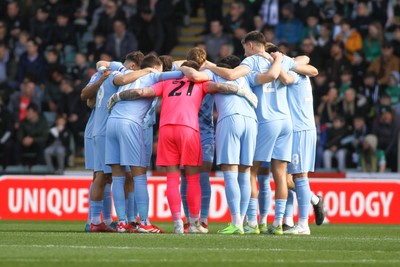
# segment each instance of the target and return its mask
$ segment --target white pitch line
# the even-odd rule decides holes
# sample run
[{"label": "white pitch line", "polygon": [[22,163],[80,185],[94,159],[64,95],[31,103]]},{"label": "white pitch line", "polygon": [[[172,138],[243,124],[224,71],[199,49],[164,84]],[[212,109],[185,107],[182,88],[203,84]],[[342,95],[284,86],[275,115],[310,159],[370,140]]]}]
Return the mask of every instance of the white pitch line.
[{"label": "white pitch line", "polygon": [[192,262],[215,263],[260,263],[277,264],[300,263],[304,264],[309,263],[309,264],[314,263],[327,264],[338,263],[342,264],[355,263],[362,263],[389,264],[400,263],[400,260],[394,259],[381,260],[369,259],[365,259],[339,260],[335,259],[329,260],[305,260],[301,259],[293,260],[279,259],[275,260],[265,259],[232,259],[210,260],[206,258],[198,259],[186,259],[188,260],[170,258],[158,259],[118,259],[114,258],[110,259],[71,259],[67,260],[63,259],[37,258],[22,259],[20,258],[16,259],[10,258],[1,258],[2,262],[22,262],[26,263],[31,262],[33,263],[38,262],[43,262],[56,263],[60,262],[67,263],[85,263],[89,262],[91,263],[95,262],[100,263],[165,263],[188,263]]},{"label": "white pitch line", "polygon": [[[52,244],[46,245],[39,245],[31,244],[33,245],[5,244],[0,244],[0,248],[27,248],[56,249],[60,248],[79,249],[88,249],[93,250],[97,249],[118,250],[148,250],[148,247],[124,246],[96,246],[74,245],[56,245]],[[224,251],[233,252],[237,251],[242,252],[310,252],[310,249],[296,249],[274,248],[234,248],[231,247],[227,248],[196,248],[196,252]],[[177,251],[175,250],[184,251],[190,251],[194,248],[170,247],[151,247],[152,251],[156,250],[161,251]],[[328,249],[330,250],[317,250],[323,252],[330,252],[357,253],[365,253],[365,250],[334,250]],[[392,253],[399,254],[400,251],[394,251],[374,250],[370,253]]]}]

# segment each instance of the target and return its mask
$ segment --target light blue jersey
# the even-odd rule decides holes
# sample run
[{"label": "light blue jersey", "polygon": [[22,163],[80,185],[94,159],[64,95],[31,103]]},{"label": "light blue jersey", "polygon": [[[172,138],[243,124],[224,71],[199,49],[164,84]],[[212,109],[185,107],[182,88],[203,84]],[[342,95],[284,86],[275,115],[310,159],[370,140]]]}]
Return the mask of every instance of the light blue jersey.
[{"label": "light blue jersey", "polygon": [[[94,118],[95,108],[93,108],[91,112],[90,116],[87,122],[84,133],[84,142],[85,164],[85,168],[88,169],[94,169],[94,158],[93,160],[94,151],[93,136]],[[91,78],[89,82],[85,87],[90,86],[92,85],[100,79],[101,75],[100,73],[96,72]]]},{"label": "light blue jersey", "polygon": [[[109,118],[118,118],[130,120],[137,123],[143,127],[143,122],[144,118],[152,103],[155,98],[144,98],[140,99],[136,99],[135,101],[121,101],[115,104],[115,105],[111,111]],[[130,89],[136,89],[145,87],[150,86],[159,81],[159,73],[150,73],[136,80],[135,82],[119,87],[118,92],[124,91]]]},{"label": "light blue jersey", "polygon": [[[215,100],[216,107],[218,112],[218,122],[224,118],[235,114],[239,114],[243,116],[250,117],[257,121],[257,117],[254,109],[251,105],[245,98],[238,96],[234,94],[220,94],[218,93],[213,95]],[[232,81],[228,81],[210,71],[211,77],[212,80],[218,83],[227,83],[231,84],[236,85],[241,88],[251,91],[249,80],[253,77],[249,75],[244,76]]]},{"label": "light blue jersey", "polygon": [[294,83],[288,85],[288,90],[287,97],[292,119],[293,129],[294,132],[307,130],[311,130],[316,129],[315,124],[314,118],[313,101],[312,88],[310,80],[308,76],[298,74],[295,72],[291,71],[289,72],[295,79]]},{"label": "light blue jersey", "polygon": [[[271,63],[266,59],[258,55],[254,55],[243,60],[241,64],[247,66],[252,70],[257,72],[251,72],[248,74],[252,77],[250,80],[252,88],[258,99],[258,105],[256,111],[258,122],[258,131],[256,145],[256,149],[254,157],[254,161],[269,162],[273,159],[291,162],[291,150],[293,129],[292,126],[290,112],[287,99],[287,86],[279,80],[276,80],[266,84],[260,85],[257,84],[257,77],[258,73],[262,73],[267,71],[271,67]],[[294,60],[285,56],[282,62],[282,68],[287,71],[295,66]]]},{"label": "light blue jersey", "polygon": [[[258,73],[262,73],[267,71],[271,67],[271,63],[266,59],[258,55],[254,55],[244,59],[241,64],[247,66],[255,72],[249,72],[252,77],[249,81],[252,88],[258,99],[258,105],[256,110],[258,121],[258,123],[263,123],[273,121],[275,120],[290,119],[290,113],[287,101],[287,87],[278,79],[269,83],[263,84],[261,85],[257,84],[257,77]],[[285,56],[281,67],[287,71],[291,69],[295,64],[294,60]]]},{"label": "light blue jersey", "polygon": [[[84,137],[87,138],[92,138],[93,136],[94,119],[94,115],[95,109],[92,109],[91,113],[86,125],[84,133]],[[101,77],[102,76],[101,73],[97,72],[94,74],[93,74],[90,80],[86,86],[84,87],[90,86],[97,82]]]},{"label": "light blue jersey", "polygon": [[[143,136],[146,124],[148,126],[151,121],[151,116],[148,112],[153,103],[153,98],[143,98],[132,101],[123,101],[117,102],[111,111],[107,125],[106,160],[106,164],[118,164],[128,166],[140,166],[145,167],[148,165],[151,154],[149,143],[146,150],[145,140]],[[141,77],[134,82],[120,87],[117,91],[121,92],[129,89],[149,87],[163,79],[174,78],[182,78],[182,72],[176,71],[177,72],[159,73],[150,73]],[[150,115],[148,120],[144,121],[146,114]],[[126,131],[121,132],[121,127],[125,127]],[[152,113],[154,113],[154,104]]]},{"label": "light blue jersey", "polygon": [[294,83],[288,85],[288,101],[291,113],[294,135],[293,134],[292,157],[291,162],[288,166],[288,173],[293,174],[306,173],[314,171],[316,147],[316,130],[314,118],[313,101],[311,82],[308,76],[298,74],[291,71],[289,72],[295,79]]},{"label": "light blue jersey", "polygon": [[204,98],[201,105],[200,110],[198,114],[199,118],[199,122],[200,132],[201,136],[213,136],[214,132],[213,113],[214,99],[212,95],[208,94],[204,96]]},{"label": "light blue jersey", "polygon": [[156,114],[155,110],[158,104],[158,98],[154,98],[153,102],[152,102],[150,107],[148,111],[145,116],[144,121],[144,129],[150,128],[154,127],[153,126],[156,122]]},{"label": "light blue jersey", "polygon": [[107,79],[102,84],[97,92],[96,99],[96,105],[94,117],[94,121],[93,136],[104,136],[106,132],[106,125],[109,114],[107,108],[107,102],[110,97],[117,91],[118,87],[114,83],[114,77],[121,73],[117,71],[113,71]]},{"label": "light blue jersey", "polygon": [[[251,166],[252,164],[256,144],[257,128],[257,117],[254,109],[247,100],[242,97],[232,94],[220,94],[218,93],[213,95],[218,113],[218,117],[216,131],[216,145],[217,165],[224,164],[230,164]],[[251,91],[248,79],[252,76],[247,75],[232,81],[228,81],[220,77],[212,72],[208,72],[212,80],[219,83],[227,83],[236,85],[249,91]]]}]

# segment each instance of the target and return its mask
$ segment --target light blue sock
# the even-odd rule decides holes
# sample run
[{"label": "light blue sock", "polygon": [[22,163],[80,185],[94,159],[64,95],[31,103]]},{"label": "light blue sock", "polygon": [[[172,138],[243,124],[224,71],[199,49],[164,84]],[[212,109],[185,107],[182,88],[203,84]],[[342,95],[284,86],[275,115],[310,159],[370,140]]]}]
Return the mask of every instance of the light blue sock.
[{"label": "light blue sock", "polygon": [[257,222],[257,202],[258,202],[256,198],[250,198],[250,200],[248,206],[247,213],[248,221],[251,222]]},{"label": "light blue sock", "polygon": [[135,197],[133,208],[133,214],[135,215],[135,219],[138,215],[138,209],[136,199]]},{"label": "light blue sock", "polygon": [[210,184],[209,173],[207,172],[201,172],[200,175],[201,196],[201,203],[200,218],[206,219],[208,216],[210,203],[211,193],[211,188]]},{"label": "light blue sock", "polygon": [[134,192],[128,192],[127,207],[127,212],[126,210],[127,218],[128,222],[135,222],[136,220],[136,216],[134,208],[135,196]]},{"label": "light blue sock", "polygon": [[296,178],[295,180],[294,178],[295,186],[295,191],[297,195],[297,198],[299,210],[299,218],[302,219],[308,219],[309,209],[312,194],[310,189],[309,182],[308,178]]},{"label": "light blue sock", "polygon": [[286,204],[285,212],[284,213],[284,217],[293,217],[293,192],[292,190],[288,190],[288,196]]},{"label": "light blue sock", "polygon": [[223,172],[225,184],[225,191],[227,200],[231,215],[241,214],[240,213],[240,203],[241,195],[239,186],[238,181],[238,172],[229,171],[225,171]]},{"label": "light blue sock", "polygon": [[276,226],[277,226],[280,224],[282,224],[284,212],[285,210],[287,200],[285,199],[276,199],[275,202],[275,216],[273,225]]},{"label": "light blue sock", "polygon": [[270,179],[270,175],[257,175],[258,182],[259,186],[259,193],[258,198],[260,214],[260,218],[267,217],[270,208],[271,202],[271,194]]},{"label": "light blue sock", "polygon": [[91,201],[90,203],[91,199],[91,195],[93,183],[92,181],[89,188],[89,208],[88,213],[87,224],[89,224],[90,226],[91,220]]},{"label": "light blue sock", "polygon": [[91,207],[91,223],[92,223],[96,225],[100,224],[102,222],[100,218],[101,212],[103,205],[103,201],[92,201],[91,199],[90,203]]},{"label": "light blue sock", "polygon": [[189,209],[186,197],[187,193],[187,183],[186,178],[185,176],[181,174],[181,178],[180,189],[182,204],[187,222],[189,219]]},{"label": "light blue sock", "polygon": [[112,189],[114,201],[114,204],[118,219],[118,221],[126,221],[126,210],[125,197],[124,186],[126,178],[125,176],[113,176]]},{"label": "light blue sock", "polygon": [[146,221],[147,223],[148,218],[149,200],[149,196],[147,188],[147,179],[146,174],[142,174],[144,175],[136,176],[134,177],[135,199],[137,205],[137,209],[141,221]]},{"label": "light blue sock", "polygon": [[[241,198],[240,203],[240,213],[243,218],[246,214],[249,206],[249,204],[251,193],[250,173],[251,172],[242,173],[244,172],[239,172],[238,175],[238,181],[240,189]],[[257,206],[256,209],[257,210]],[[257,211],[256,212],[257,215]]]},{"label": "light blue sock", "polygon": [[112,214],[111,208],[112,210],[111,204],[112,206],[111,191],[111,184],[109,184],[107,183],[105,187],[104,193],[103,202],[102,212],[104,221],[108,220],[112,220]]}]

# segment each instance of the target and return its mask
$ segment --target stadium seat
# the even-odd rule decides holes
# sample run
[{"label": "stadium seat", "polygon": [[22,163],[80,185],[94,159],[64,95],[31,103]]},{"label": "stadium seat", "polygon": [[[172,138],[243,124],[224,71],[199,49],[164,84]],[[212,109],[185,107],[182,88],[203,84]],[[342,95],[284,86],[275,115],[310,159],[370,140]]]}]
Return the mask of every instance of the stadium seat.
[{"label": "stadium seat", "polygon": [[5,168],[5,173],[16,174],[25,174],[29,173],[29,169],[28,166],[20,165],[10,165]]},{"label": "stadium seat", "polygon": [[51,166],[45,165],[33,165],[30,170],[31,174],[53,174],[54,172],[53,168]]}]

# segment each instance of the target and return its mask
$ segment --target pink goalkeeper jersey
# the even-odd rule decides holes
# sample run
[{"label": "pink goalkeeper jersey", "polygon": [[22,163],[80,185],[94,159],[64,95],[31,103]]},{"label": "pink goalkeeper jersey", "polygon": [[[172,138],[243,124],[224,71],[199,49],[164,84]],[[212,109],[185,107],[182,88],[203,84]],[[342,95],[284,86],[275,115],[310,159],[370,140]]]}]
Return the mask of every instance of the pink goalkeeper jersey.
[{"label": "pink goalkeeper jersey", "polygon": [[197,83],[190,81],[186,78],[181,79],[169,80],[157,83],[151,87],[154,88],[156,96],[162,96],[160,122],[160,127],[169,124],[175,124],[188,126],[198,131],[199,131],[199,122],[198,115],[202,101],[206,93],[206,86],[208,82]]}]

